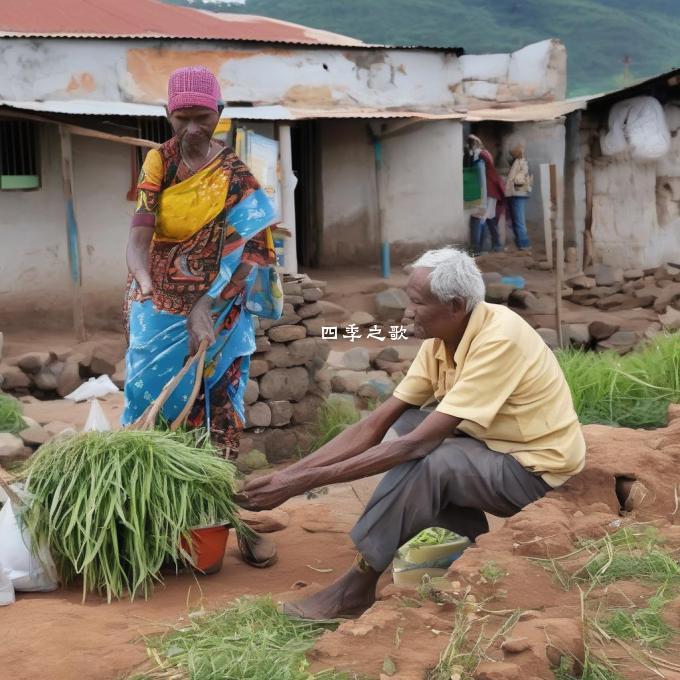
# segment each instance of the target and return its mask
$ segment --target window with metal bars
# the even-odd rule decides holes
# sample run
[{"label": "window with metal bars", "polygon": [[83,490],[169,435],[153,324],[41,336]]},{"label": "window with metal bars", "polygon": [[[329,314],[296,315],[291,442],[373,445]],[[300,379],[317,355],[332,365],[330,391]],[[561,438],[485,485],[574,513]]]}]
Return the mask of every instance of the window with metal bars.
[{"label": "window with metal bars", "polygon": [[37,127],[34,122],[25,120],[0,120],[0,190],[30,190],[40,188],[40,174],[37,135]]},{"label": "window with metal bars", "polygon": [[[174,135],[171,126],[165,118],[137,118],[137,138],[148,140],[161,144],[168,140]],[[128,200],[136,200],[136,189],[139,173],[149,149],[145,147],[135,147],[131,150],[133,155],[132,162],[132,184],[127,196]]]}]

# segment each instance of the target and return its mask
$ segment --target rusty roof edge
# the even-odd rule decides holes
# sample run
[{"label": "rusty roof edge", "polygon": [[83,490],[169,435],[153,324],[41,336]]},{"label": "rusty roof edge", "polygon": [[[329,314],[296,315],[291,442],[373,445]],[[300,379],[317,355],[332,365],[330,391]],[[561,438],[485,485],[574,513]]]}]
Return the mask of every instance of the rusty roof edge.
[{"label": "rusty roof edge", "polygon": [[340,42],[322,42],[281,39],[273,40],[254,38],[191,36],[173,36],[161,33],[127,34],[74,33],[18,32],[8,31],[0,29],[0,38],[28,39],[39,38],[45,39],[108,40],[190,40],[212,42],[231,42],[278,45],[282,44],[318,48],[333,48],[345,50],[379,49],[392,50],[416,50],[440,52],[453,52],[458,56],[465,55],[465,48],[456,46],[447,47],[439,46],[404,45],[391,45],[370,43]]}]

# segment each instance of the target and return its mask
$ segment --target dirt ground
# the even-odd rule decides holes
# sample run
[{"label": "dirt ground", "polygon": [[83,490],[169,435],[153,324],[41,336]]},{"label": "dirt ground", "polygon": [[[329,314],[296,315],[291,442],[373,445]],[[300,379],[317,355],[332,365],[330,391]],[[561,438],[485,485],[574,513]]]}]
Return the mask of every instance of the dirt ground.
[{"label": "dirt ground", "polygon": [[[515,627],[487,651],[488,659],[475,671],[476,680],[554,680],[553,667],[562,655],[584,661],[584,615],[597,618],[599,603],[622,607],[639,605],[656,592],[658,584],[624,580],[592,590],[583,604],[579,588],[564,589],[544,566],[531,558],[553,559],[574,553],[580,539],[596,539],[634,522],[656,527],[665,541],[665,549],[677,556],[680,546],[677,467],[680,462],[680,406],[672,406],[669,427],[650,431],[590,425],[584,428],[588,449],[586,469],[572,480],[508,520],[505,525],[479,539],[449,570],[450,593],[455,601],[465,599],[471,639],[480,634],[483,625],[487,637],[516,610],[522,613]],[[388,587],[382,591],[382,599],[357,621],[348,622],[322,637],[311,654],[317,669],[333,665],[340,669],[380,678],[386,656],[395,665],[398,680],[423,680],[426,670],[435,667],[452,631],[455,606],[427,601],[414,606],[417,596],[412,589]],[[610,659],[623,679],[659,678],[677,680],[677,645],[655,652],[658,662],[652,663],[633,648],[633,656],[614,639],[588,639],[592,653]],[[615,489],[617,476],[638,480],[641,491],[633,507],[622,517]],[[665,608],[665,620],[677,629],[680,622],[680,599],[675,591],[674,598]],[[485,564],[494,563],[504,575],[495,585],[483,577]],[[582,554],[563,564],[572,573],[584,565]]]},{"label": "dirt ground", "polygon": [[[280,600],[303,594],[290,591],[301,580],[306,591],[331,583],[350,563],[354,553],[346,533],[360,513],[377,480],[372,479],[332,488],[328,495],[313,499],[295,498],[283,506],[290,516],[290,527],[273,535],[279,547],[280,560],[273,568],[260,572],[241,563],[233,540],[228,547],[223,570],[215,576],[194,578],[188,575],[170,578],[146,601],[106,603],[92,597],[83,605],[78,587],[47,594],[18,594],[16,605],[0,610],[3,635],[0,645],[0,678],[19,680],[101,680],[121,677],[143,666],[147,655],[139,638],[178,623],[196,607],[217,608],[243,594],[271,593]],[[653,492],[654,500],[637,513],[644,521],[662,519],[668,527],[678,520],[674,492],[680,453],[680,420],[667,431],[646,432],[617,430],[595,426],[586,428],[590,459],[587,470],[574,481],[509,521],[494,520],[493,531],[454,565],[449,578],[462,589],[469,586],[480,600],[490,595],[479,581],[479,566],[492,559],[504,565],[511,575],[502,587],[508,594],[493,606],[504,610],[517,606],[539,612],[535,619],[562,621],[556,625],[572,630],[578,617],[577,603],[559,591],[544,572],[527,561],[526,557],[567,553],[580,535],[600,535],[618,516],[618,504],[613,489],[616,474],[637,476]],[[394,659],[400,680],[422,680],[424,669],[435,665],[451,631],[451,618],[443,608],[430,602],[419,608],[402,606],[399,591],[387,588],[384,599],[358,621],[348,623],[323,637],[312,655],[317,663],[379,676],[386,655]],[[327,299],[353,311],[375,312],[374,294],[391,286],[404,286],[408,275],[395,267],[391,280],[383,281],[375,269],[307,272],[329,282]],[[5,335],[5,356],[47,349],[58,352],[75,344],[70,332],[16,330]],[[61,421],[81,427],[87,418],[88,405],[60,401],[44,402],[24,397],[25,414],[42,422]],[[547,296],[553,290],[552,273],[527,269],[528,262],[505,254],[481,262],[483,270],[525,276],[529,289]],[[499,649],[495,658],[516,667],[501,679],[548,678],[539,653],[530,652],[507,661]],[[655,320],[647,310],[631,310],[606,317],[628,328],[642,331]],[[602,311],[565,303],[563,317],[566,324],[604,318]],[[104,411],[115,426],[122,408],[121,393],[103,400]],[[332,349],[346,349],[361,343],[375,350],[382,343],[364,340],[354,344],[339,339]],[[547,314],[533,320],[543,326],[554,327],[554,316]],[[89,339],[110,339],[116,333],[97,331]]]},{"label": "dirt ground", "polygon": [[[235,542],[231,535],[222,571],[212,576],[183,575],[166,577],[165,584],[157,588],[148,600],[107,602],[91,595],[85,604],[81,603],[82,593],[77,586],[46,594],[17,594],[17,603],[0,610],[3,633],[0,645],[0,677],[15,680],[99,680],[119,678],[139,668],[146,660],[145,646],[139,636],[162,632],[165,626],[180,624],[190,611],[202,607],[217,608],[242,595],[265,594],[286,594],[296,582],[303,581],[311,588],[323,586],[335,579],[353,560],[353,549],[346,533],[361,510],[359,498],[366,499],[375,481],[366,480],[354,486],[357,494],[347,485],[333,489],[329,494],[313,501],[300,498],[291,500],[284,508],[290,515],[290,526],[282,531],[271,535],[279,548],[279,562],[269,569],[260,570],[247,566],[240,560]],[[334,570],[326,573],[312,569]]]}]

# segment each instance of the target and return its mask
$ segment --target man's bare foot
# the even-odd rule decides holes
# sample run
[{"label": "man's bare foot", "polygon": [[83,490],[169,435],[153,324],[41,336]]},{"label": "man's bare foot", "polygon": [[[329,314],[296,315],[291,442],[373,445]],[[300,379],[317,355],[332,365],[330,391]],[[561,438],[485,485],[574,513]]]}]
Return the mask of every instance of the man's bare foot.
[{"label": "man's bare foot", "polygon": [[252,537],[238,536],[238,543],[242,558],[249,565],[261,568],[265,568],[273,565],[277,560],[277,552],[276,545],[272,539],[251,530]]},{"label": "man's bare foot", "polygon": [[284,603],[282,608],[283,612],[293,617],[317,620],[325,620],[338,618],[359,616],[375,602],[375,595],[376,587],[380,574],[372,569],[362,570],[354,565],[344,576],[328,587],[309,597],[294,603]]}]

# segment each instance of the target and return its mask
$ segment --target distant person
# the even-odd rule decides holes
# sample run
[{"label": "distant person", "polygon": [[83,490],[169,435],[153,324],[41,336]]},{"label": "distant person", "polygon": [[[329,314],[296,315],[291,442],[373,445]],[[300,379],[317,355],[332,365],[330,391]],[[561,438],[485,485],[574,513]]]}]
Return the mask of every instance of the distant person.
[{"label": "distant person", "polygon": [[511,167],[506,181],[505,192],[509,204],[512,227],[514,233],[516,246],[520,250],[527,250],[531,247],[526,228],[526,202],[532,190],[533,178],[529,171],[529,166],[524,154],[524,146],[520,143],[515,143],[510,150],[510,159]]},{"label": "distant person", "polygon": [[468,153],[473,164],[483,164],[482,173],[483,185],[482,200],[482,207],[479,213],[471,215],[471,235],[472,249],[476,254],[484,250],[485,233],[487,227],[491,237],[491,248],[497,252],[502,250],[498,226],[498,217],[502,209],[502,203],[504,198],[505,188],[502,180],[496,171],[493,156],[485,147],[481,139],[475,135],[469,134],[467,140]]}]

